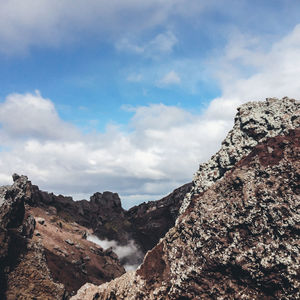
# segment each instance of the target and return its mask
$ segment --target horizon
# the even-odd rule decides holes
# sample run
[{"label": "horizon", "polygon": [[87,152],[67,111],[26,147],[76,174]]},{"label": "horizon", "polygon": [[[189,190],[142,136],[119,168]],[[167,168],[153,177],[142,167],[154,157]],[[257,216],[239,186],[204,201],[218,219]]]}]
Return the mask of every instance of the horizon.
[{"label": "horizon", "polygon": [[76,200],[85,199],[96,192],[110,191],[118,193],[125,210],[145,201],[158,200],[183,184],[190,182],[200,163],[209,159],[216,151],[232,126],[237,106],[249,101],[261,101],[269,97],[300,99],[300,87],[298,80],[300,69],[297,63],[300,58],[300,2],[280,0],[276,1],[206,1],[160,0],[139,2],[134,0],[108,2],[92,0],[75,1],[25,0],[21,6],[16,0],[0,3],[0,14],[2,25],[0,29],[0,185],[12,183],[11,174],[16,173],[25,175],[42,190],[72,197]]}]

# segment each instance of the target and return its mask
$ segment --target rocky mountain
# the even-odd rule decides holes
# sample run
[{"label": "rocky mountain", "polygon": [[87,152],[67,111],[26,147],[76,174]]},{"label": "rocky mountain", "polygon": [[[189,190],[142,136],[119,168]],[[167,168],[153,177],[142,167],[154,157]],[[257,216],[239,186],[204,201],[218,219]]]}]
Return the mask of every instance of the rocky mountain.
[{"label": "rocky mountain", "polygon": [[[27,177],[13,174],[14,185],[0,187],[0,299],[31,299],[35,297],[42,299],[67,299],[85,283],[89,282],[100,284],[115,278],[126,272],[122,265],[131,264],[135,265],[141,263],[145,252],[155,246],[159,240],[175,223],[184,196],[192,184],[187,184],[160,200],[141,204],[127,211],[122,208],[118,194],[110,192],[96,193],[90,197],[90,201],[85,200],[75,201],[71,198],[42,191],[35,185],[31,184]],[[93,235],[101,239],[113,240],[122,246],[132,247],[131,253],[124,257],[119,258],[110,247],[106,250],[95,244],[88,237]]]},{"label": "rocky mountain", "polygon": [[128,272],[112,281],[99,286],[88,284],[84,285],[72,299],[76,300],[83,299],[300,299],[300,246],[299,242],[300,224],[300,102],[289,98],[269,99],[265,102],[251,102],[239,107],[234,126],[222,144],[221,149],[209,162],[201,165],[194,179],[192,191],[187,194],[175,224],[151,251],[147,253],[142,264],[137,271]]},{"label": "rocky mountain", "polygon": [[187,208],[191,199],[204,191],[219,179],[238,162],[241,158],[250,153],[254,146],[270,137],[285,134],[290,130],[300,126],[299,111],[299,101],[286,97],[282,99],[272,98],[267,98],[265,102],[249,102],[239,107],[235,119],[234,126],[222,143],[221,148],[208,162],[201,164],[193,179],[193,186],[190,192],[186,195],[180,210],[181,214]]},{"label": "rocky mountain", "polygon": [[184,197],[191,189],[193,183],[188,183],[176,189],[167,196],[159,200],[143,203],[128,210],[125,214],[127,219],[132,225],[132,236],[134,240],[140,247],[144,253],[153,248],[166,233],[171,228],[174,226]]},{"label": "rocky mountain", "polygon": [[[87,200],[75,201],[71,198],[42,191],[30,182],[26,176],[13,175],[14,185],[0,187],[0,299],[68,299],[79,289],[73,299],[279,299],[299,299],[300,271],[300,246],[299,242],[300,222],[300,168],[299,164],[300,142],[300,102],[290,98],[276,99],[269,98],[264,102],[249,102],[238,109],[233,129],[229,132],[220,149],[207,163],[201,164],[192,182],[177,189],[163,199],[140,204],[127,211],[123,209],[118,194],[110,192],[96,193]],[[112,248],[105,249],[94,243],[95,239],[110,240],[124,249],[132,248],[129,254],[118,257]],[[136,271],[125,272],[124,266],[142,263]]]},{"label": "rocky mountain", "polygon": [[150,201],[133,207],[127,211],[122,208],[120,199],[117,193],[108,192],[100,193],[98,192],[91,196],[89,201],[85,200],[75,201],[71,197],[67,197],[60,195],[56,195],[42,191],[36,186],[32,185],[32,198],[29,205],[40,207],[44,209],[51,207],[56,210],[57,215],[69,222],[74,222],[91,229],[95,235],[101,239],[115,240],[121,245],[127,245],[131,239],[143,253],[153,248],[169,229],[174,226],[177,217],[185,194],[190,191],[192,184],[190,183],[176,189],[166,197],[156,201]]},{"label": "rocky mountain", "polygon": [[19,299],[66,299],[84,283],[89,282],[100,284],[122,275],[125,271],[121,265],[116,254],[110,249],[106,250],[85,239],[88,229],[74,222],[70,222],[58,215],[55,207],[51,206],[40,207],[36,205],[38,200],[37,196],[42,195],[46,198],[46,193],[42,192],[28,180],[26,176],[19,176],[14,174],[14,185],[1,187],[0,194],[0,299],[14,300]]}]

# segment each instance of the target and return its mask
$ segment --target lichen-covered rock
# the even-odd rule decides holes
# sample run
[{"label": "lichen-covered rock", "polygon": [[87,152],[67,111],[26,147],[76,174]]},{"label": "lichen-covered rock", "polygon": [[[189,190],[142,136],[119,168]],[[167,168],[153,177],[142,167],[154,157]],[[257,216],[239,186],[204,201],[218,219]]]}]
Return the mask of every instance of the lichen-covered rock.
[{"label": "lichen-covered rock", "polygon": [[39,243],[32,242],[31,240],[35,227],[35,220],[33,216],[25,210],[25,202],[30,201],[32,195],[31,192],[32,185],[26,176],[20,176],[14,173],[13,178],[14,182],[12,186],[5,186],[0,188],[0,270],[0,298],[9,300],[22,299],[31,299],[41,297],[44,299],[63,299],[65,295],[65,289],[63,285],[55,283],[53,280],[44,255],[43,248]]},{"label": "lichen-covered rock", "polygon": [[192,199],[189,206],[178,219],[175,226],[166,235],[155,248],[148,252],[141,267],[135,272],[125,274],[119,278],[98,287],[93,285],[83,286],[71,300],[97,299],[101,300],[116,299],[246,299],[300,299],[300,246],[299,242],[300,228],[300,129],[295,129],[284,135],[271,138],[253,147],[252,151],[207,190]]},{"label": "lichen-covered rock", "polygon": [[25,200],[28,198],[27,187],[27,180],[28,180],[26,176],[19,176],[16,180],[12,186],[6,186],[0,187],[0,226],[3,228],[15,228],[20,225],[23,221],[24,214],[25,210],[24,205]]},{"label": "lichen-covered rock", "polygon": [[187,193],[179,212],[183,213],[190,203],[191,199],[204,191],[220,178],[229,170],[244,156],[248,154],[257,144],[266,140],[267,138],[285,134],[291,129],[294,129],[300,126],[300,102],[286,97],[282,99],[272,98],[267,98],[265,102],[249,102],[239,107],[235,120],[234,126],[222,143],[221,148],[209,161],[200,165],[198,170],[194,176],[193,182],[193,186],[190,193]]},{"label": "lichen-covered rock", "polygon": [[15,183],[11,186],[6,186],[0,187],[0,298],[2,298],[4,294],[6,287],[6,271],[10,264],[9,259],[10,252],[10,248],[14,234],[14,230],[16,232],[23,222],[25,210],[24,206],[24,202],[27,197],[26,190],[26,184],[27,180],[26,176],[20,177],[15,178]]}]

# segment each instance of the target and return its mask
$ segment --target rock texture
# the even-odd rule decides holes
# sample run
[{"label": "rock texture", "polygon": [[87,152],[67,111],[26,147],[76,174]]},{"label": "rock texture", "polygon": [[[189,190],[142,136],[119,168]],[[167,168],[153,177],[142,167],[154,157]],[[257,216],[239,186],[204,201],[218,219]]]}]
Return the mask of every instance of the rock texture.
[{"label": "rock texture", "polygon": [[42,207],[35,206],[40,195],[47,195],[29,182],[27,177],[14,174],[13,178],[16,182],[11,186],[1,187],[0,194],[0,299],[14,300],[19,299],[68,299],[70,295],[86,282],[92,282],[96,284],[100,284],[122,275],[125,271],[121,265],[116,255],[111,249],[105,250],[84,238],[84,233],[87,233],[88,229],[74,222],[69,222],[57,215],[57,210],[53,207]]},{"label": "rock texture", "polygon": [[[25,213],[25,202],[30,199],[30,186],[25,176],[17,176],[16,173],[13,177],[15,181],[12,186],[1,187],[0,198],[0,225],[1,237],[0,242],[1,246],[0,263],[0,285],[0,299],[31,299],[37,293],[33,291],[39,290],[39,295],[43,295],[47,298],[53,297],[53,299],[64,299],[65,291],[63,285],[57,284],[52,280],[50,272],[45,262],[41,247],[37,245],[30,243],[29,240],[32,236],[35,226],[35,221],[29,214]],[[22,268],[21,274],[17,274],[18,267],[23,263],[29,268]],[[18,283],[11,288],[11,279]],[[28,285],[28,278],[36,278]],[[31,252],[31,260],[28,254]]]},{"label": "rock texture", "polygon": [[86,239],[88,235],[95,234],[102,239],[115,239],[119,244],[134,246],[132,241],[140,247],[133,253],[121,259],[123,265],[137,265],[141,263],[145,252],[155,246],[159,240],[174,225],[182,200],[192,184],[187,184],[160,200],[141,204],[127,211],[122,208],[118,194],[110,192],[96,193],[89,200],[75,201],[70,197],[59,196],[39,190],[37,186],[31,184],[27,177],[13,174],[14,185],[0,188],[0,287],[0,299],[30,299],[34,297],[46,299],[66,299],[87,282],[99,284],[109,281],[125,273],[125,269],[121,265],[115,253],[110,249],[105,250]]},{"label": "rock texture", "polygon": [[126,219],[132,224],[132,235],[133,239],[140,247],[144,253],[153,248],[168,231],[168,230],[174,226],[183,200],[186,194],[191,190],[192,184],[188,183],[176,189],[166,197],[156,201],[152,201],[138,205],[125,212]]},{"label": "rock texture", "polygon": [[[98,192],[91,196],[89,201],[85,200],[75,201],[70,197],[66,197],[61,195],[57,196],[51,193],[40,191],[37,186],[32,185],[32,198],[31,205],[40,207],[48,210],[50,207],[55,210],[56,214],[63,219],[69,222],[75,222],[92,230],[95,235],[101,239],[115,240],[121,245],[127,245],[132,241],[136,244],[143,254],[154,247],[170,228],[174,226],[181,205],[185,195],[190,191],[192,185],[190,183],[178,188],[162,199],[155,201],[151,201],[135,206],[127,211],[122,208],[120,199],[117,193],[108,192],[100,193]],[[143,255],[137,258],[142,261]]]},{"label": "rock texture", "polygon": [[[121,259],[122,265],[137,265],[141,263],[145,252],[155,246],[159,240],[174,225],[182,201],[191,184],[183,186],[161,200],[144,203],[127,211],[122,208],[118,194],[110,192],[96,193],[90,197],[90,201],[75,201],[71,198],[42,191],[36,186],[31,184],[27,177],[13,174],[14,185],[0,188],[0,299],[29,299],[34,296],[52,299],[59,299],[66,298],[87,282],[100,284],[122,275],[125,271],[114,252],[110,249],[105,250],[85,239],[91,234],[97,235],[101,239],[108,239],[117,241],[121,245],[130,245],[134,250],[134,243],[138,245],[137,251]],[[26,284],[29,277],[32,284]]]},{"label": "rock texture", "polygon": [[221,151],[216,154],[209,163],[202,165],[195,178],[193,191],[186,199],[181,215],[177,219],[176,224],[154,248],[146,254],[144,262],[136,272],[130,272],[110,282],[98,287],[90,284],[83,286],[72,299],[199,299],[300,299],[300,152],[300,102],[285,98],[281,100],[269,99],[264,103],[249,103],[241,107],[237,116],[235,128],[223,142]]},{"label": "rock texture", "polygon": [[192,198],[206,190],[215,182],[219,179],[239,161],[244,156],[250,153],[254,146],[270,137],[286,134],[289,129],[293,129],[300,126],[300,102],[286,97],[282,99],[272,98],[267,98],[265,102],[249,102],[238,108],[238,112],[235,118],[234,126],[222,143],[221,148],[208,162],[201,164],[193,179],[193,186],[190,192],[186,196],[180,209],[181,214],[188,206]]}]

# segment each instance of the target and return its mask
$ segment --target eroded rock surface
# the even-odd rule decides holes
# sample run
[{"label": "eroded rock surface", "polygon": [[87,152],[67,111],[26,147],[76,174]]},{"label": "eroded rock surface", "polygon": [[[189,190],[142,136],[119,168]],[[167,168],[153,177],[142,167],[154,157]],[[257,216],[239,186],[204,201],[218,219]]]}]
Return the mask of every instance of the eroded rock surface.
[{"label": "eroded rock surface", "polygon": [[300,126],[300,102],[286,97],[282,99],[272,98],[267,98],[265,102],[249,102],[239,107],[235,120],[234,126],[222,143],[221,148],[208,162],[201,164],[193,179],[193,186],[190,192],[186,196],[180,209],[180,213],[184,212],[193,197],[203,192],[219,179],[239,161],[244,156],[250,153],[253,148],[259,143],[265,141],[267,138],[286,134],[290,129],[294,129]]},{"label": "eroded rock surface", "polygon": [[141,248],[144,253],[153,248],[168,231],[168,230],[174,226],[183,200],[186,194],[191,190],[192,184],[188,183],[176,189],[171,193],[162,199],[141,204],[132,208],[125,213],[127,219],[132,225],[132,236],[134,240]]},{"label": "eroded rock surface", "polygon": [[[118,194],[110,192],[95,193],[90,200],[74,201],[71,197],[59,196],[39,190],[37,186],[31,184],[27,177],[13,174],[14,182],[13,186],[1,187],[0,229],[1,299],[31,299],[31,297],[45,297],[51,299],[60,299],[67,298],[87,282],[101,284],[122,275],[125,271],[115,253],[110,249],[106,250],[86,239],[88,235],[95,234],[99,237],[114,239],[122,245],[132,245],[133,241],[141,247],[142,251],[138,249],[128,257],[122,258],[122,263],[131,265],[142,263],[143,253],[155,246],[161,237],[174,225],[180,206],[185,194],[190,188],[190,184],[183,186],[161,200],[144,203],[127,211],[122,208]],[[27,285],[28,277],[31,283]]]},{"label": "eroded rock surface", "polygon": [[13,176],[14,182],[13,186],[0,187],[0,299],[14,300],[19,299],[68,299],[70,295],[86,282],[91,282],[95,284],[100,284],[122,275],[125,271],[114,252],[110,250],[107,251],[85,239],[83,234],[89,230],[85,227],[57,216],[57,210],[52,206],[40,208],[37,204],[40,195],[47,195],[29,182],[28,177],[15,174]]},{"label": "eroded rock surface", "polygon": [[65,290],[63,285],[55,283],[52,279],[50,271],[46,263],[43,249],[39,244],[33,243],[30,240],[35,229],[35,220],[25,209],[25,202],[30,200],[31,196],[30,189],[31,185],[26,176],[20,176],[13,174],[14,184],[11,186],[1,187],[0,198],[0,229],[1,233],[0,246],[0,298],[9,300],[18,299],[31,299],[36,296],[42,296],[46,299],[63,299],[65,296]]},{"label": "eroded rock surface", "polygon": [[[155,201],[150,201],[133,207],[127,211],[122,208],[120,199],[117,193],[108,192],[100,193],[98,192],[91,196],[89,201],[85,200],[75,201],[70,197],[66,197],[61,195],[56,195],[42,191],[36,186],[32,185],[32,196],[31,205],[40,207],[47,210],[52,209],[58,216],[67,221],[74,222],[91,229],[96,236],[101,239],[115,240],[121,245],[127,245],[133,241],[136,244],[143,254],[154,247],[170,228],[174,226],[176,220],[183,200],[186,193],[190,191],[192,184],[188,183],[176,189],[171,193],[162,199]],[[137,259],[142,260],[143,255]]]},{"label": "eroded rock surface", "polygon": [[[98,287],[90,284],[83,286],[71,300],[98,299],[102,300],[115,299],[300,299],[300,246],[299,242],[300,230],[300,129],[288,129],[299,127],[299,102],[285,98],[282,103],[277,100],[269,100],[265,103],[259,104],[251,103],[242,107],[237,117],[249,121],[241,121],[240,126],[244,128],[240,137],[233,132],[226,139],[240,139],[235,148],[230,147],[238,161],[230,161],[229,151],[219,152],[206,167],[211,164],[211,168],[204,177],[205,187],[194,192],[187,207],[177,220],[175,225],[146,256],[142,265],[136,272],[127,273],[119,278]],[[258,124],[242,110],[251,111],[250,106],[255,107],[259,106],[273,110],[271,119],[267,122],[262,115],[254,117],[265,124],[272,124],[260,135],[256,129]],[[242,149],[248,154],[240,160],[239,145],[243,145]],[[246,135],[253,138],[252,142],[243,142]],[[267,138],[272,130],[276,131],[273,135],[280,134],[272,138]],[[273,118],[278,121],[272,123]]]}]

